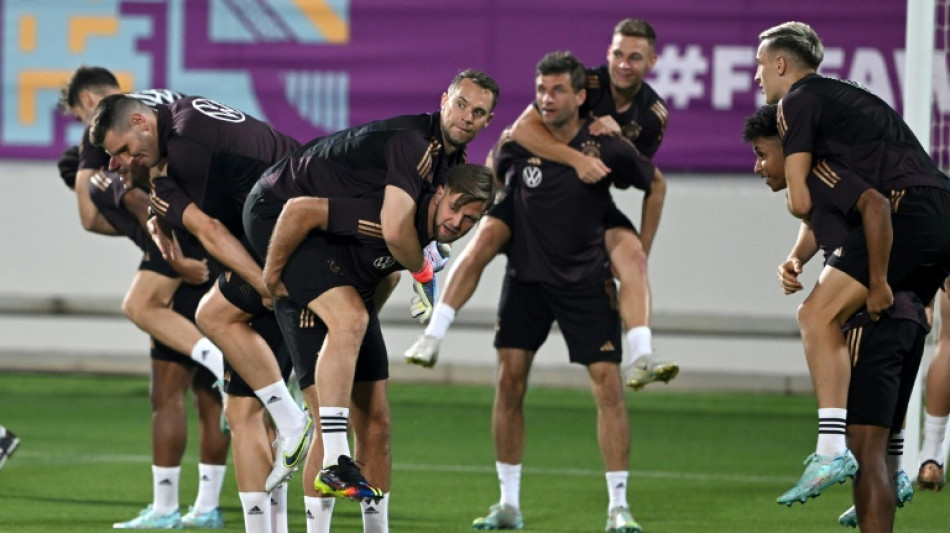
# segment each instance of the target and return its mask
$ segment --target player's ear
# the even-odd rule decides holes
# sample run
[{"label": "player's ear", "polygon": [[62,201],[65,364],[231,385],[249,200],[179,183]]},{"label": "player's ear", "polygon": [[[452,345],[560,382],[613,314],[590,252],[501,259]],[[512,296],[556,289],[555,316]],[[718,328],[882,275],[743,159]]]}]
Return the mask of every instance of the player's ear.
[{"label": "player's ear", "polygon": [[586,100],[587,95],[586,90],[586,88],[583,88],[579,90],[575,96],[575,100],[577,105],[579,106],[583,104]]},{"label": "player's ear", "polygon": [[448,99],[448,95],[445,91],[442,95],[440,103],[440,108],[444,108],[446,103]]}]

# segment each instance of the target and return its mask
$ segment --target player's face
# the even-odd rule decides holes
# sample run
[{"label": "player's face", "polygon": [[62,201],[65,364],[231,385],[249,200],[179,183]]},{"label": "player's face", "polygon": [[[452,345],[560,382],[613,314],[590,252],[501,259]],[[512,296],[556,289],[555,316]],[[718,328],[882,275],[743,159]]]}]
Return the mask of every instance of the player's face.
[{"label": "player's face", "polygon": [[629,90],[638,88],[646,75],[654,68],[657,59],[653,49],[646,38],[626,36],[614,34],[607,55],[609,76],[613,87],[621,91]]},{"label": "player's face", "polygon": [[766,184],[775,192],[785,189],[787,185],[784,166],[785,159],[782,146],[778,137],[758,137],[753,140],[753,149],[756,156],[756,160],[754,172],[764,179]]},{"label": "player's face", "polygon": [[107,131],[104,138],[103,147],[111,156],[110,169],[122,173],[134,165],[142,166],[150,168],[156,166],[160,160],[158,140],[151,132],[144,116],[135,112],[130,118],[131,126],[123,128],[114,128]]},{"label": "player's face", "polygon": [[435,214],[433,222],[434,228],[434,239],[441,243],[451,243],[466,235],[471,230],[481,217],[485,208],[485,202],[470,202],[462,206],[456,205],[462,193],[455,193],[445,189],[441,189],[437,194]]},{"label": "player's face", "polygon": [[536,103],[540,112],[543,123],[548,126],[554,128],[560,127],[578,116],[578,109],[583,102],[586,94],[585,90],[575,93],[571,85],[571,77],[569,73],[561,73],[557,74],[541,75],[536,76]]},{"label": "player's face", "polygon": [[469,79],[463,79],[457,86],[452,88],[450,92],[443,94],[440,108],[442,133],[445,142],[457,148],[461,147],[472,141],[490,122],[493,116],[494,97],[491,91],[481,87]]},{"label": "player's face", "polygon": [[776,104],[784,95],[784,91],[779,73],[778,64],[780,58],[775,54],[769,51],[767,45],[769,41],[763,41],[759,46],[756,56],[757,69],[755,73],[754,80],[761,88],[767,104]]}]

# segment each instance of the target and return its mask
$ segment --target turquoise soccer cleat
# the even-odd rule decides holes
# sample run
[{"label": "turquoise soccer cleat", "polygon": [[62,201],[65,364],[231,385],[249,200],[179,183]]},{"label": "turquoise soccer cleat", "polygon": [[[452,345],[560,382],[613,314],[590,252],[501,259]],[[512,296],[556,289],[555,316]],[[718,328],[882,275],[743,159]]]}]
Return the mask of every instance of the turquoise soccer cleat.
[{"label": "turquoise soccer cleat", "polygon": [[[900,508],[913,499],[913,488],[910,480],[904,470],[899,470],[895,475],[895,481],[897,497],[897,506]],[[852,506],[839,517],[838,521],[840,525],[854,528],[858,527],[858,523],[855,506]]]},{"label": "turquoise soccer cleat", "polygon": [[777,503],[790,506],[796,501],[804,503],[810,498],[818,497],[824,489],[838,483],[842,483],[857,473],[858,465],[850,450],[846,450],[844,454],[837,457],[819,455],[815,453],[808,456],[804,462],[807,468],[796,485],[777,498]]},{"label": "turquoise soccer cleat", "polygon": [[124,522],[113,523],[113,529],[181,529],[183,526],[179,509],[165,515],[159,515],[153,508],[152,504],[149,504],[139,515],[131,520]]},{"label": "turquoise soccer cleat", "polygon": [[524,528],[522,515],[519,509],[513,507],[508,505],[495,504],[490,507],[489,512],[486,516],[477,518],[473,522],[472,527],[477,530],[521,530]]},{"label": "turquoise soccer cleat", "polygon": [[192,505],[186,514],[182,516],[181,521],[185,528],[221,529],[224,528],[224,522],[220,508],[216,508],[210,511],[202,513],[198,513]]}]

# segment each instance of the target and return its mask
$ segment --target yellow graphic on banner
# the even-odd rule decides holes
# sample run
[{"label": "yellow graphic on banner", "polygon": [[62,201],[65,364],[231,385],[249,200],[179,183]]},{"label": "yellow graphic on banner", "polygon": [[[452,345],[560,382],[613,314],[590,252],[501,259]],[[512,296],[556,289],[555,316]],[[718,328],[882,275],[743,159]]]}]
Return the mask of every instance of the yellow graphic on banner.
[{"label": "yellow graphic on banner", "polygon": [[[65,71],[26,71],[19,73],[18,79],[19,113],[18,117],[21,124],[26,125],[34,124],[36,120],[36,96],[39,91],[48,90],[60,90],[69,80],[74,71],[69,70]],[[120,84],[120,88],[124,91],[131,91],[134,87],[134,75],[127,72],[113,72]]]},{"label": "yellow graphic on banner", "polygon": [[118,34],[119,23],[118,19],[111,17],[92,17],[76,16],[70,18],[69,22],[68,37],[68,46],[71,53],[77,54],[81,53],[85,50],[86,42],[91,36],[101,35],[112,36]]},{"label": "yellow graphic on banner", "polygon": [[19,46],[21,51],[26,52],[32,52],[36,50],[37,42],[37,28],[36,17],[33,15],[24,15],[20,20],[20,41]]},{"label": "yellow graphic on banner", "polygon": [[297,6],[307,17],[311,22],[326,38],[328,42],[341,43],[349,42],[349,26],[328,6],[324,0],[293,0]]}]

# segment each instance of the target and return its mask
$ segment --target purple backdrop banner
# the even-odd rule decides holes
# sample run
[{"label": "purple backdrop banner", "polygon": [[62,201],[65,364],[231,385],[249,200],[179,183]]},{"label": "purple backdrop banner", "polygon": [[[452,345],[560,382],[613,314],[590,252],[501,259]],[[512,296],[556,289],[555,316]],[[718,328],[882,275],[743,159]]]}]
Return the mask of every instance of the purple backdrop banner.
[{"label": "purple backdrop banner", "polygon": [[[740,141],[741,122],[762,100],[752,79],[758,32],[788,19],[809,22],[823,38],[827,51],[822,73],[860,81],[894,106],[900,101],[906,2],[895,0],[864,0],[860,5],[822,0],[770,3],[741,0],[669,0],[662,2],[535,0],[470,0],[464,3],[429,0],[235,0],[52,2],[0,0],[0,91],[0,158],[53,158],[77,140],[81,129],[54,109],[59,87],[80,64],[100,65],[115,71],[126,89],[167,87],[220,100],[264,119],[302,141],[360,123],[399,114],[433,111],[452,76],[464,68],[482,69],[497,78],[502,90],[495,121],[471,147],[472,160],[481,160],[501,131],[533,98],[533,66],[545,52],[569,49],[591,67],[603,63],[614,24],[628,15],[649,20],[658,32],[658,66],[647,79],[667,101],[671,122],[657,160],[664,171],[750,171],[752,151]],[[938,96],[948,91],[944,56],[936,73]]]}]

